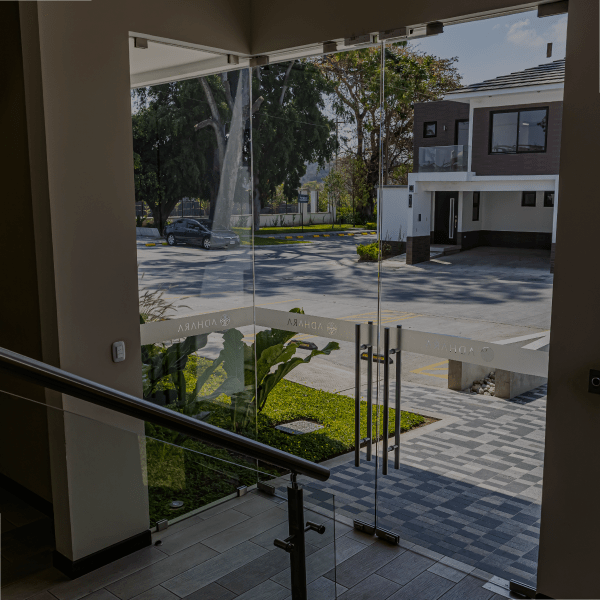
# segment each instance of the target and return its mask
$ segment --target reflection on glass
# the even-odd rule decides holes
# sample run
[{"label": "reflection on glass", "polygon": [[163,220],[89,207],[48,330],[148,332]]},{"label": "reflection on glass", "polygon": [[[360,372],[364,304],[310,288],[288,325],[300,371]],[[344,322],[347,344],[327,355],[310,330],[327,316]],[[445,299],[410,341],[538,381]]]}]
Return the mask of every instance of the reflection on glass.
[{"label": "reflection on glass", "polygon": [[545,110],[529,110],[520,112],[519,127],[519,137],[518,150],[524,152],[532,152],[545,150],[546,142],[547,116],[547,111]]},{"label": "reflection on glass", "polygon": [[468,170],[468,146],[436,146],[434,147],[419,147],[419,154],[418,172],[463,172]]},{"label": "reflection on glass", "polygon": [[511,153],[516,152],[517,146],[517,125],[519,117],[518,112],[508,112],[504,113],[496,113],[492,115],[492,134],[491,151],[494,153]]}]

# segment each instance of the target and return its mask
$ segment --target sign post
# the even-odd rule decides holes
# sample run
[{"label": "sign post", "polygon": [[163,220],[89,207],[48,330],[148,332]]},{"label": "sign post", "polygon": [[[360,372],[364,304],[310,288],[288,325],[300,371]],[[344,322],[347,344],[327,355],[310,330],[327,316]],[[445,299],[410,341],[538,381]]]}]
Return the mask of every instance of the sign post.
[{"label": "sign post", "polygon": [[303,207],[300,205],[304,204],[308,205],[309,199],[309,192],[305,191],[299,191],[298,194],[298,202],[301,214],[301,221],[302,233],[303,231]]}]

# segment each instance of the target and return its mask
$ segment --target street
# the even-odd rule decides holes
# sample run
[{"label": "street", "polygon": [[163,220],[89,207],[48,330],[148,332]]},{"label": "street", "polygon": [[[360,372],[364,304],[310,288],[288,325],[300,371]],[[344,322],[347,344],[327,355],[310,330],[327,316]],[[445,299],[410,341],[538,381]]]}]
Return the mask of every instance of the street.
[{"label": "street", "polygon": [[[549,272],[549,252],[537,250],[482,248],[436,259],[416,266],[407,266],[400,257],[384,260],[379,277],[377,263],[357,263],[356,243],[375,240],[374,236],[336,238],[304,244],[256,247],[254,266],[256,285],[254,290],[251,247],[208,251],[185,245],[148,247],[138,239],[138,263],[142,289],[169,288],[164,297],[181,305],[172,317],[204,313],[252,305],[254,292],[256,305],[284,311],[300,306],[307,314],[359,322],[376,321],[378,309],[377,292],[379,284],[382,292],[381,313],[383,325],[391,327],[401,324],[405,328],[493,342],[549,330],[553,277]],[[354,350],[352,344],[342,342],[340,350],[296,369],[289,378],[305,384],[310,373],[311,386],[330,391],[353,390]],[[430,386],[447,387],[447,361],[404,352],[401,379]],[[300,333],[295,339],[307,339],[322,347],[328,340]],[[218,352],[219,335],[211,335],[212,351]],[[252,340],[253,327],[243,329],[247,341]]]}]

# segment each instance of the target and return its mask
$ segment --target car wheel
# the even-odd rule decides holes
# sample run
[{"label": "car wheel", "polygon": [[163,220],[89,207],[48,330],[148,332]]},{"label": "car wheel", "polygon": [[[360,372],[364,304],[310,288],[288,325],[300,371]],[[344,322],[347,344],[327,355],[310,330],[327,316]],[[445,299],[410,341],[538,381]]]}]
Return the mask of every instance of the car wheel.
[{"label": "car wheel", "polygon": [[168,245],[173,246],[175,246],[177,243],[174,234],[170,233],[167,237],[167,241]]},{"label": "car wheel", "polygon": [[207,250],[209,250],[211,246],[211,242],[209,237],[207,237],[203,239],[202,244],[203,248]]}]

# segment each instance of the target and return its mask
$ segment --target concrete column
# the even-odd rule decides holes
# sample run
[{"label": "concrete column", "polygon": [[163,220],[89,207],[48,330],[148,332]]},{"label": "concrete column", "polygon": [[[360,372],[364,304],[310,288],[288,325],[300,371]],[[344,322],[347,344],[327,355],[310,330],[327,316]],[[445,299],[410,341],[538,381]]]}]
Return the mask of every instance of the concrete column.
[{"label": "concrete column", "polygon": [[[431,209],[431,201],[432,193],[427,191],[419,191],[418,183],[414,182],[414,174],[409,174],[409,197],[412,196],[412,206],[408,208],[407,219],[406,258],[407,264],[415,264],[429,260],[430,254]],[[414,191],[410,192],[411,186],[414,186]]]},{"label": "concrete column", "polygon": [[[542,510],[537,591],[553,598],[600,598],[600,581],[597,574],[600,557],[600,512],[598,508],[600,460],[598,431],[600,427],[600,396],[588,392],[589,369],[599,369],[598,341],[600,337],[600,323],[596,317],[600,300],[600,281],[593,274],[598,261],[598,223],[600,219],[600,204],[597,199],[600,122],[600,95],[598,90],[599,56],[599,4],[583,0],[571,0],[569,4],[559,190],[560,200],[569,209],[556,212],[556,266],[553,290]],[[567,415],[569,423],[575,424],[572,428],[564,422]]]},{"label": "concrete column", "polygon": [[556,233],[557,219],[558,203],[559,181],[559,175],[556,178],[554,198],[553,217],[552,241],[551,246],[551,261],[550,272],[553,273],[554,271],[555,258],[556,248]]}]

